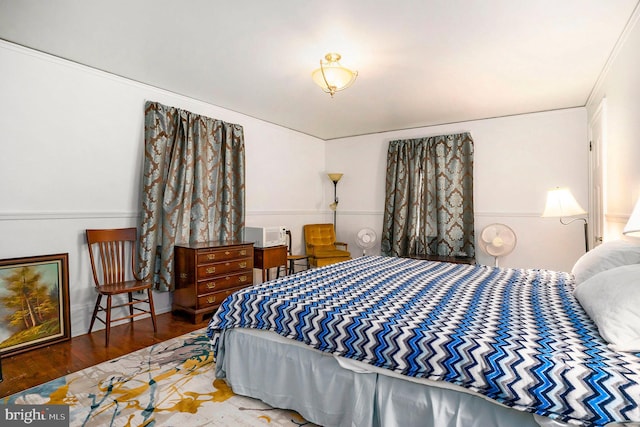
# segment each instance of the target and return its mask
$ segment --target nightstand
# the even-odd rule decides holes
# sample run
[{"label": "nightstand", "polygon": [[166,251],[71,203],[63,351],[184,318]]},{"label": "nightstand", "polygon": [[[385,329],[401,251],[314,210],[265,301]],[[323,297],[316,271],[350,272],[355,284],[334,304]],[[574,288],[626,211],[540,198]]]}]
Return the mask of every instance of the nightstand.
[{"label": "nightstand", "polygon": [[262,271],[262,283],[269,279],[269,268],[278,268],[278,274],[279,276],[280,267],[284,266],[286,274],[287,264],[287,245],[280,245],[278,246],[266,247],[262,248],[258,247],[254,247],[254,268],[261,269]]}]

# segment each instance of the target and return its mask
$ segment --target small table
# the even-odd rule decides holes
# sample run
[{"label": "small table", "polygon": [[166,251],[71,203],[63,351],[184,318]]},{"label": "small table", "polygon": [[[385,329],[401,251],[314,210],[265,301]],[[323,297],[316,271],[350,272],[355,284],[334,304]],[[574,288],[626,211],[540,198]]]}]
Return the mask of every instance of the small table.
[{"label": "small table", "polygon": [[262,283],[269,279],[269,269],[274,267],[278,268],[278,275],[279,277],[280,266],[284,266],[286,275],[287,265],[287,245],[279,245],[281,246],[263,247],[265,248],[254,247],[254,268],[262,269]]}]

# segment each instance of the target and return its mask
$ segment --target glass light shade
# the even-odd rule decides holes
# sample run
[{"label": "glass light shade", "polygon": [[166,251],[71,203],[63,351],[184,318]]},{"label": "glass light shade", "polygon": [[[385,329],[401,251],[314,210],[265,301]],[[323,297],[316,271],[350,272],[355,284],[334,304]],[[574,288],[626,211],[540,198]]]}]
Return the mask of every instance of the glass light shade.
[{"label": "glass light shade", "polygon": [[328,173],[329,179],[335,183],[336,183],[340,180],[343,175],[342,173]]},{"label": "glass light shade", "polygon": [[567,217],[583,215],[587,213],[578,203],[568,188],[558,188],[548,191],[546,205],[542,217]]},{"label": "glass light shade", "polygon": [[623,234],[633,236],[640,237],[640,199],[636,204],[630,217],[625,226],[623,230]]},{"label": "glass light shade", "polygon": [[357,71],[353,71],[343,66],[338,62],[341,58],[341,55],[336,53],[330,53],[324,56],[326,61],[320,61],[320,67],[312,72],[312,80],[326,92],[332,95],[336,92],[344,89],[350,86],[355,80],[358,74]]}]

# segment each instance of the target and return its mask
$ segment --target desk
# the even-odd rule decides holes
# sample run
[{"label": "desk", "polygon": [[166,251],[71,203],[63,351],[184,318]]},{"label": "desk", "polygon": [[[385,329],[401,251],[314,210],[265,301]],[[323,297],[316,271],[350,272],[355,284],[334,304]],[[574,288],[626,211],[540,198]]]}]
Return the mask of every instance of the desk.
[{"label": "desk", "polygon": [[278,276],[279,274],[279,266],[285,266],[285,274],[287,267],[287,245],[279,245],[281,246],[263,247],[265,248],[254,247],[254,268],[262,269],[262,283],[269,279],[269,268],[278,268]]}]

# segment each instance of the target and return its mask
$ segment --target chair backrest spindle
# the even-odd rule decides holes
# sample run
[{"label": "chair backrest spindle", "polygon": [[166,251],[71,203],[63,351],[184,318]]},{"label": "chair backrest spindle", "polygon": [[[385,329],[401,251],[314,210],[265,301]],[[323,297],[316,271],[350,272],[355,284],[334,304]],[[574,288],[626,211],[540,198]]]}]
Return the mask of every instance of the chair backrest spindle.
[{"label": "chair backrest spindle", "polygon": [[292,255],[292,237],[291,232],[290,230],[286,230],[287,240],[287,245],[288,255]]}]

